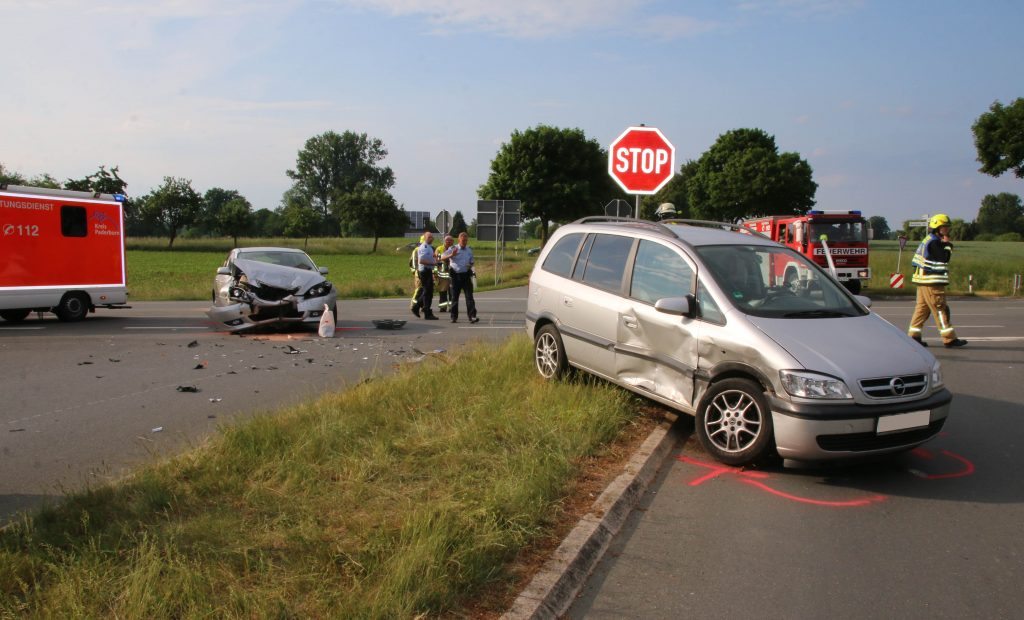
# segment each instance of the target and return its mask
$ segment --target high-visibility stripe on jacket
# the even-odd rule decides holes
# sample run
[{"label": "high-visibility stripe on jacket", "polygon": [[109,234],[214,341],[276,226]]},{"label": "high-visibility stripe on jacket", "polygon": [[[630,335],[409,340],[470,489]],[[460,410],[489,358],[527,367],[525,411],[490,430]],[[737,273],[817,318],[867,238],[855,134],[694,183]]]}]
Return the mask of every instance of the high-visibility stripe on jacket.
[{"label": "high-visibility stripe on jacket", "polygon": [[952,244],[945,242],[937,235],[932,233],[923,240],[916,250],[912,260],[912,265],[916,267],[911,279],[915,284],[937,285],[945,285],[949,284],[948,264],[952,253]]}]

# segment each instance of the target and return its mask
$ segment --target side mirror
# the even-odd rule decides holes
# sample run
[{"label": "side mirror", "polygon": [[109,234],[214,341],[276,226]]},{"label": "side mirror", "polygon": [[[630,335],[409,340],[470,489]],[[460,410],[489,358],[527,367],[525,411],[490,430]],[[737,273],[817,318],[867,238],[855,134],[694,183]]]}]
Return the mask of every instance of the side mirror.
[{"label": "side mirror", "polygon": [[690,317],[695,307],[692,296],[688,295],[684,297],[673,297],[658,299],[655,303],[654,307],[659,312],[672,315]]},{"label": "side mirror", "polygon": [[870,308],[872,304],[872,300],[868,297],[861,295],[855,295],[854,298],[866,308]]},{"label": "side mirror", "polygon": [[329,271],[328,267],[324,266],[320,266],[318,269],[318,272],[323,275],[328,275]]},{"label": "side mirror", "polygon": [[230,267],[222,266],[217,268],[217,275],[231,275]]},{"label": "side mirror", "polygon": [[794,226],[795,238],[797,243],[802,244],[804,243],[804,233],[803,222],[797,222]]}]

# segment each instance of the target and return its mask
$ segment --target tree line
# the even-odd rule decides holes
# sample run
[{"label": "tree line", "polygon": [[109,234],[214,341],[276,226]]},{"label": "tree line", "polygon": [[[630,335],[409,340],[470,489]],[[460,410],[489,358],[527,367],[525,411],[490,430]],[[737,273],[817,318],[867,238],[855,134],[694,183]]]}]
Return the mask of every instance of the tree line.
[{"label": "tree line", "polygon": [[[284,172],[292,182],[276,209],[255,209],[239,191],[214,187],[200,195],[188,179],[167,176],[160,186],[143,195],[129,196],[117,166],[100,166],[98,171],[80,179],[68,179],[63,185],[49,174],[26,178],[0,165],[0,184],[19,184],[126,194],[126,230],[130,236],[168,236],[170,248],[179,235],[199,236],[216,235],[257,237],[360,236],[378,238],[402,235],[410,226],[408,214],[391,193],[396,181],[394,170],[382,163],[389,153],[381,140],[362,133],[328,131],[308,139],[297,155],[295,167]],[[741,128],[725,132],[698,159],[686,161],[661,192],[643,198],[636,216],[651,220],[659,203],[673,202],[679,217],[733,222],[765,215],[803,214],[816,205],[812,166],[797,153],[779,151],[773,136],[758,128]],[[543,242],[550,234],[549,225],[603,213],[603,206],[613,200],[633,201],[607,174],[607,153],[601,145],[578,128],[561,128],[542,125],[513,132],[491,161],[488,177],[478,188],[479,199],[520,199],[522,215]],[[997,176],[1009,171],[1024,179],[1024,98],[1005,106],[997,101],[972,125],[981,173]],[[1024,210],[1019,196],[1005,193],[984,196],[975,221],[953,220],[953,238],[1020,240],[1024,235]],[[877,239],[896,236],[883,215],[870,219]],[[474,231],[475,221],[467,225],[460,211],[455,213],[456,229]],[[901,231],[913,238],[923,233],[903,222]]]}]

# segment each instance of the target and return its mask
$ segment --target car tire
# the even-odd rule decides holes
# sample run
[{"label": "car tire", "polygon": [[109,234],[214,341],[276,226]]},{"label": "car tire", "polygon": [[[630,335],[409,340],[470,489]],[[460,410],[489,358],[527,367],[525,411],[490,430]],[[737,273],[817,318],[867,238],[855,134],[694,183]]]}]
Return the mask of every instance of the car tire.
[{"label": "car tire", "polygon": [[539,374],[546,380],[558,380],[565,376],[568,368],[568,364],[563,343],[556,327],[550,323],[538,330],[535,339],[535,364]]},{"label": "car tire", "polygon": [[75,322],[83,320],[88,314],[90,305],[88,296],[83,293],[66,293],[62,298],[59,304],[54,308],[54,312],[61,321],[70,322]]},{"label": "car tire", "polygon": [[20,322],[26,319],[31,314],[31,309],[12,309],[0,311],[0,317],[9,322]]},{"label": "car tire", "polygon": [[703,398],[697,412],[695,424],[698,437],[705,450],[718,461],[730,465],[743,465],[756,463],[766,458],[773,448],[773,424],[767,399],[760,385],[748,379],[730,378],[713,384]]}]

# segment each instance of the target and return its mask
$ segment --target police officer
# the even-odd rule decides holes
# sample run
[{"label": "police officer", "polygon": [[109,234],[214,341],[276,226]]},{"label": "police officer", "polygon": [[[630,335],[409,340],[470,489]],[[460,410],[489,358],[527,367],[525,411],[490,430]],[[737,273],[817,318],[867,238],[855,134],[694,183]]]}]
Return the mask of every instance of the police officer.
[{"label": "police officer", "polygon": [[421,309],[425,320],[437,320],[438,318],[432,313],[431,306],[434,288],[434,268],[436,264],[435,252],[433,246],[433,233],[428,231],[423,235],[424,241],[417,249],[417,256],[418,274],[420,285],[416,302],[411,312],[419,318]]},{"label": "police officer", "polygon": [[677,213],[674,204],[666,202],[659,205],[655,212],[656,219],[659,221],[677,218]]},{"label": "police officer", "polygon": [[458,304],[460,295],[465,292],[467,316],[472,324],[479,321],[473,293],[473,272],[474,258],[472,248],[468,246],[468,236],[467,232],[460,232],[458,239],[458,244],[448,248],[442,256],[450,259],[450,269],[452,280],[452,291],[450,311],[450,321],[453,323],[457,322],[458,314]]},{"label": "police officer", "polygon": [[957,337],[950,318],[945,289],[949,282],[948,266],[952,255],[953,246],[949,238],[950,220],[946,214],[938,214],[929,219],[928,234],[918,247],[912,260],[912,264],[915,268],[912,278],[913,282],[918,285],[915,309],[907,334],[923,346],[927,346],[921,335],[923,325],[930,315],[934,314],[936,323],[944,345],[948,348],[965,346],[968,342]]}]

